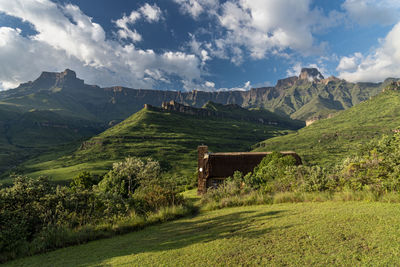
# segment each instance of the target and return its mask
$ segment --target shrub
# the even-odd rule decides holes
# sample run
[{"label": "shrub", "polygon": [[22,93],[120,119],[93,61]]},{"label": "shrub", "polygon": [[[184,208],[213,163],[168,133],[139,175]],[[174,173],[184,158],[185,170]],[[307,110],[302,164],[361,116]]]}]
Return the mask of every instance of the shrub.
[{"label": "shrub", "polygon": [[73,178],[72,183],[71,181],[70,187],[74,189],[74,188],[91,189],[93,185],[97,184],[98,181],[97,180],[91,173],[87,171],[83,171]]},{"label": "shrub", "polygon": [[163,207],[165,207],[183,204],[183,197],[176,192],[168,188],[162,187],[156,184],[151,184],[146,186],[142,186],[137,189],[133,195],[133,201],[135,204],[135,210],[140,214],[145,214],[149,212],[154,212],[158,210]]},{"label": "shrub", "polygon": [[124,162],[113,163],[113,169],[108,172],[104,177],[102,181],[98,185],[98,189],[103,192],[107,193],[116,194],[120,195],[126,198],[132,194],[142,184],[146,184],[150,183],[156,179],[160,174],[160,167],[159,163],[150,159],[143,161],[137,158],[127,157]]},{"label": "shrub", "polygon": [[296,162],[294,158],[290,156],[285,156],[278,152],[274,152],[264,157],[260,164],[255,167],[253,173],[245,176],[244,182],[251,187],[257,189],[264,187],[264,191],[272,191],[275,186],[272,185],[274,181],[279,181],[285,177],[286,168],[290,166],[295,166]]}]

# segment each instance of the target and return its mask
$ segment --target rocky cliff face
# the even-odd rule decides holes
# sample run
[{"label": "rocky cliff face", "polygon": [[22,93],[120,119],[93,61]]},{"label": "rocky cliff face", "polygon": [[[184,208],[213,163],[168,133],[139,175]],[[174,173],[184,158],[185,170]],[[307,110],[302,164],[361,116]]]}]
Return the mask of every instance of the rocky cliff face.
[{"label": "rocky cliff face", "polygon": [[[51,72],[42,72],[38,79],[37,79],[31,83],[31,86],[36,89],[40,90],[54,88],[78,88],[84,86],[84,80],[77,78],[76,73],[71,70],[67,69],[61,73]],[[27,84],[22,84],[25,85]]]}]

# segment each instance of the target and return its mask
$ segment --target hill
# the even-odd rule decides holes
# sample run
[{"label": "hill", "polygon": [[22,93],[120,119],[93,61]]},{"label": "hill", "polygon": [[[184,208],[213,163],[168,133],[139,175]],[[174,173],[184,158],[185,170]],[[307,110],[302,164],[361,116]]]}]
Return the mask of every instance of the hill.
[{"label": "hill", "polygon": [[60,180],[70,179],[76,173],[83,170],[87,170],[101,173],[110,168],[111,163],[128,156],[151,157],[161,162],[163,168],[178,176],[192,177],[196,171],[197,145],[207,144],[211,151],[248,151],[253,144],[267,138],[288,133],[292,130],[302,127],[305,123],[280,117],[267,111],[260,110],[250,111],[237,106],[223,106],[213,103],[208,103],[206,107],[201,109],[185,106],[174,102],[163,104],[163,108],[159,108],[149,105],[120,123],[98,135],[82,143],[81,147],[73,154],[59,159],[42,163],[30,162],[24,166],[26,172],[33,176],[42,175],[48,175]]},{"label": "hill", "polygon": [[400,125],[400,91],[394,90],[385,90],[385,92],[344,111],[339,112],[332,118],[320,120],[294,133],[287,135],[266,140],[254,146],[256,151],[286,150],[288,149],[295,150],[307,163],[314,164],[330,165],[342,161],[345,157],[356,154],[364,145],[374,138],[379,137],[383,134],[392,134],[395,129]]},{"label": "hill", "polygon": [[61,249],[48,253],[25,258],[4,264],[6,266],[152,266],[267,266],[386,266],[399,265],[399,232],[400,214],[397,204],[371,202],[339,202],[283,204],[231,208],[203,213],[195,217],[187,218],[149,227],[143,230],[112,238],[95,241],[82,245]]},{"label": "hill", "polygon": [[[255,119],[259,119],[256,109],[266,109],[280,115],[280,121],[283,122],[285,116],[303,120],[324,118],[330,116],[339,110],[346,109],[365,100],[381,91],[387,85],[397,80],[388,78],[384,83],[351,83],[332,77],[325,79],[318,70],[304,68],[300,75],[280,80],[275,87],[254,88],[248,91],[221,91],[213,92],[195,91],[187,92],[137,89],[118,87],[101,88],[95,85],[89,85],[77,77],[74,71],[67,69],[60,73],[44,72],[34,81],[24,83],[14,89],[0,92],[0,174],[9,171],[14,171],[14,168],[27,160],[36,158],[36,162],[42,161],[36,157],[47,154],[51,158],[56,150],[60,154],[69,153],[81,140],[86,139],[125,119],[142,108],[145,103],[155,106],[159,106],[164,102],[172,100],[194,107],[204,107],[223,113],[231,119],[238,119],[234,115],[234,111],[227,106],[223,110],[216,104],[231,105],[251,109],[254,115]],[[210,107],[209,100],[214,103]],[[273,116],[270,112],[269,117]]]},{"label": "hill", "polygon": [[59,153],[66,149],[67,150],[75,143],[83,140],[100,132],[105,127],[98,123],[87,120],[74,117],[62,116],[54,112],[46,110],[32,110],[24,112],[16,108],[10,107],[4,109],[0,103],[0,173],[8,171],[13,169],[21,163],[26,160],[33,157],[37,157],[45,153],[54,152]]},{"label": "hill", "polygon": [[85,84],[83,80],[77,78],[76,73],[68,69],[60,73],[43,72],[35,81],[22,84],[16,89],[0,92],[0,101],[4,104],[17,106],[25,111],[33,109],[51,110],[57,113],[108,123],[112,121],[121,121],[142,108],[144,104],[150,104],[156,106],[160,106],[162,102],[173,100],[177,102],[196,107],[201,107],[209,101],[222,104],[236,104],[246,108],[262,108],[282,114],[289,115],[293,118],[304,120],[312,116],[323,115],[347,108],[361,102],[378,93],[393,79],[389,79],[383,83],[351,83],[332,77],[325,79],[317,69],[311,68],[304,68],[299,75],[280,80],[272,87],[254,88],[248,91],[224,91],[208,92],[196,90],[189,92],[135,89],[120,87],[101,88],[97,86]]}]

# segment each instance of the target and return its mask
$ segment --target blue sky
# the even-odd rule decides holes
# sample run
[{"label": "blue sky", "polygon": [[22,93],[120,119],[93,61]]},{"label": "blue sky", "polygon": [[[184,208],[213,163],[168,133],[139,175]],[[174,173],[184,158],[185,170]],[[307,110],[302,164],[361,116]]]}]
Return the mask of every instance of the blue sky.
[{"label": "blue sky", "polygon": [[340,1],[314,0],[165,0],[158,1],[94,0],[79,1],[75,0],[0,0],[0,90],[16,87],[19,83],[34,79],[43,71],[61,71],[69,67],[88,83],[104,86],[119,85],[135,88],[147,88],[177,90],[247,90],[253,87],[274,85],[278,79],[298,74],[302,67],[317,67],[325,76],[334,75],[350,81],[381,81],[388,77],[400,77],[400,0],[344,0]]}]

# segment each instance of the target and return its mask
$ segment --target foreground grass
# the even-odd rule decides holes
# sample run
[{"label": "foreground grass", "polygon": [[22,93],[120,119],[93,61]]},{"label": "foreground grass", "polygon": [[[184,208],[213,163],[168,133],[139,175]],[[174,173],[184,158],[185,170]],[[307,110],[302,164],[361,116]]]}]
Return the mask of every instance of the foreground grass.
[{"label": "foreground grass", "polygon": [[366,265],[400,265],[400,204],[372,202],[327,202],[319,203],[296,203],[230,208],[203,213],[196,217],[188,218],[149,227],[144,230],[109,239],[96,241],[83,245],[58,250],[53,252],[8,263],[6,266],[165,266],[200,266],[255,265],[335,265],[339,266]]}]

